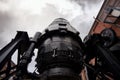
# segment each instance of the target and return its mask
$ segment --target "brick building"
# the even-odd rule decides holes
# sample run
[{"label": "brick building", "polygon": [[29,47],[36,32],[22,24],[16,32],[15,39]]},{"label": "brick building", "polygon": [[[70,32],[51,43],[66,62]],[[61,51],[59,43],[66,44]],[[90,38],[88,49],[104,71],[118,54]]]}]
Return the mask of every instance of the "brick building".
[{"label": "brick building", "polygon": [[90,34],[96,33],[100,33],[103,29],[108,28],[109,28],[113,29],[116,33],[119,38],[120,36],[120,0],[105,0],[102,6],[100,11],[99,12],[98,16],[97,16],[93,25],[89,33]]},{"label": "brick building", "polygon": [[[116,43],[114,44],[109,48],[112,52],[115,57],[119,60],[120,60],[119,56],[120,56],[119,52],[120,50],[120,0],[105,0],[96,18],[90,31],[89,30],[89,34],[100,33],[101,33],[101,31],[105,30],[103,29],[109,28],[113,30],[114,31],[115,31],[118,41],[114,42]],[[113,78],[109,77],[108,76],[109,80],[113,80]]]}]

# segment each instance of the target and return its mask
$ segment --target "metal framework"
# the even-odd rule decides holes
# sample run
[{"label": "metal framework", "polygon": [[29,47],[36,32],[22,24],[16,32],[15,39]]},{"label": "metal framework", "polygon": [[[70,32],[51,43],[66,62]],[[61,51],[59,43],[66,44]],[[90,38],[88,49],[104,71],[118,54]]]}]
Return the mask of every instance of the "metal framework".
[{"label": "metal framework", "polygon": [[[120,72],[119,54],[120,50],[120,46],[117,46],[120,44],[120,40],[116,37],[116,35],[113,30],[109,28],[104,30],[99,34],[95,34],[89,35],[85,38],[83,42],[82,41],[79,35],[79,32],[72,27],[67,20],[66,20],[62,18],[58,18],[50,24],[48,28],[43,33],[37,32],[33,38],[29,38],[27,32],[18,31],[18,32],[15,38],[2,49],[0,51],[0,76],[5,75],[2,79],[5,80],[10,80],[8,79],[15,80],[19,80],[28,79],[35,80],[33,79],[44,80],[84,80],[82,79],[91,80],[107,80],[112,79],[119,80]],[[28,68],[28,64],[31,63],[32,56],[34,55],[34,51],[35,47],[38,51],[36,61],[37,62],[36,67],[38,71],[38,75],[37,73],[29,73],[27,69]],[[17,49],[18,51],[18,60],[16,66],[11,66],[11,58],[13,54],[14,54]],[[2,68],[3,69],[5,65],[7,65],[6,69],[3,72]],[[80,75],[84,69],[85,72],[84,75]]]}]

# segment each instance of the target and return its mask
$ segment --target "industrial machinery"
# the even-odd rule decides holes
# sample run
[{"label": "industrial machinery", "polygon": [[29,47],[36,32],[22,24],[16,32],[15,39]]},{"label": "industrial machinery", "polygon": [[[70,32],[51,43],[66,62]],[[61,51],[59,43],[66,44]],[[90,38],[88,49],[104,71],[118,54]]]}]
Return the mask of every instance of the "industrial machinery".
[{"label": "industrial machinery", "polygon": [[[29,38],[27,32],[19,31],[14,39],[0,51],[0,76],[4,75],[2,79],[5,80],[24,80],[28,79],[33,80],[108,80],[112,79],[119,80],[120,72],[120,66],[119,62],[120,60],[119,55],[120,49],[119,47],[120,41],[116,36],[116,35],[112,29],[108,28],[104,30],[99,34],[95,34],[89,35],[82,41],[79,35],[79,32],[70,25],[68,21],[62,18],[57,18],[51,23],[45,31],[41,33],[37,32],[33,38]],[[33,73],[30,73],[27,68],[28,68],[28,64],[31,63],[32,57],[34,55],[34,51],[35,49],[39,49],[38,50],[36,61],[36,67],[37,71]],[[17,54],[15,51],[18,50],[18,60],[16,65],[15,66],[11,66],[11,58],[14,53]],[[6,69],[3,70],[3,69],[6,65]],[[85,72],[82,71],[84,70]]]}]

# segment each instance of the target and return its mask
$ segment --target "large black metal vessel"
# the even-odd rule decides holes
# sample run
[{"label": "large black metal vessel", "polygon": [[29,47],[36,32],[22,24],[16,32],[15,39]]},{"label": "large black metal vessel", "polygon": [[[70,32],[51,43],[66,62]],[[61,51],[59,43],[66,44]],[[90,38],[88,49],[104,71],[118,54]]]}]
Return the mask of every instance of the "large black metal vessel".
[{"label": "large black metal vessel", "polygon": [[[19,31],[18,32],[15,38],[2,49],[0,51],[0,78],[4,80],[22,80],[26,79],[35,80],[107,80],[111,79],[120,80],[119,75],[120,77],[120,65],[119,61],[120,61],[119,55],[120,47],[120,39],[116,37],[116,36],[115,32],[111,29],[109,28],[104,30],[99,34],[93,34],[89,35],[85,38],[83,42],[82,41],[79,35],[79,32],[70,25],[68,21],[62,18],[58,18],[53,21],[43,33],[37,32],[33,38],[29,38],[27,32]],[[38,48],[38,51],[36,59],[36,68],[38,70],[32,73],[31,74],[28,70],[28,66],[30,62],[31,64],[32,57],[34,54],[34,50]],[[11,62],[11,58],[14,53],[16,54],[15,50],[18,50],[18,58],[16,66],[12,66]]]}]

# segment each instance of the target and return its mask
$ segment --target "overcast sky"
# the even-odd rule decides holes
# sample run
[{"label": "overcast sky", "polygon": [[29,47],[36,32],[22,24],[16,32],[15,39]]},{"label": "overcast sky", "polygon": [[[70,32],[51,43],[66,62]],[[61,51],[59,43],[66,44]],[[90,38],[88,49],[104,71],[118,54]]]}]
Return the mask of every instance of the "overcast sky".
[{"label": "overcast sky", "polygon": [[[0,48],[1,48],[7,44],[7,43],[11,41],[12,37],[13,39],[16,34],[16,31],[27,31],[30,37],[34,35],[36,31],[37,32],[40,31],[40,32],[44,30],[55,18],[64,18],[68,20],[72,26],[76,28],[80,33],[80,35],[82,38],[82,39],[86,36],[90,29],[94,21],[94,18],[92,17],[96,17],[104,0],[0,0]],[[31,65],[31,67],[30,70],[32,67]]]}]

